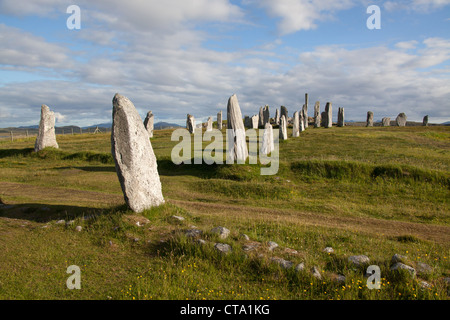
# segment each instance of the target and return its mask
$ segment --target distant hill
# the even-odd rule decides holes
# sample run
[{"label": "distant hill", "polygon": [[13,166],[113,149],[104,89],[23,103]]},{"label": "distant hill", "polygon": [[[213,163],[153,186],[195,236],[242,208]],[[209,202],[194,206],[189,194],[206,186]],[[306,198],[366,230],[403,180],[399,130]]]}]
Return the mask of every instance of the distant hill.
[{"label": "distant hill", "polygon": [[[180,125],[171,123],[163,122],[158,122],[154,124],[154,129],[156,130],[170,128],[177,127],[181,127]],[[101,128],[111,128],[112,124],[113,123],[100,123],[102,124],[97,124],[85,127],[82,128],[85,129],[89,129],[98,127]]]}]

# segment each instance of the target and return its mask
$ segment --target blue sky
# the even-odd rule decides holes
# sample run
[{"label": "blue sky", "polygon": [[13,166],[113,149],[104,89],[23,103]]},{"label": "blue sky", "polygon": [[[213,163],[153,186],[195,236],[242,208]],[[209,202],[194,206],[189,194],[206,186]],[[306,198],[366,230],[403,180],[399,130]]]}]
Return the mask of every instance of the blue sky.
[{"label": "blue sky", "polygon": [[[347,120],[365,120],[367,111],[374,111],[376,121],[386,116],[395,118],[398,113],[405,112],[409,120],[419,121],[428,114],[432,123],[450,122],[450,0],[405,0],[401,1],[329,0],[202,0],[130,1],[110,0],[86,1],[46,0],[24,1],[0,0],[0,127],[35,125],[39,122],[41,104],[47,104],[57,114],[57,125],[89,125],[111,121],[112,99],[116,92],[126,95],[135,105],[142,116],[152,109],[156,120],[184,124],[187,112],[204,121],[221,110],[225,112],[228,98],[236,92],[244,115],[257,114],[260,106],[269,105],[272,117],[281,104],[287,106],[290,115],[302,108],[305,93],[309,92],[310,104],[320,100],[322,110],[328,101],[332,101],[335,121],[338,107],[344,107]],[[77,4],[81,11],[81,30],[69,30],[66,26],[67,6]],[[378,5],[381,11],[381,30],[370,30],[365,26],[369,15],[365,12],[369,5]]]}]

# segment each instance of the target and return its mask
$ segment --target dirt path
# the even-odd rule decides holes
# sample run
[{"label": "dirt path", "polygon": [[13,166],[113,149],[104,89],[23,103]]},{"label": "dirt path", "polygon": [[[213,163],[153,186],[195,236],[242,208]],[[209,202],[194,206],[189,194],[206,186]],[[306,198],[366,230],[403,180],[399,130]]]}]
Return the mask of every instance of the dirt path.
[{"label": "dirt path", "polygon": [[441,244],[450,245],[450,227],[434,225],[387,220],[362,217],[335,216],[327,214],[310,213],[297,211],[290,209],[278,209],[242,206],[238,206],[229,204],[222,204],[174,200],[170,200],[170,202],[187,210],[193,213],[215,216],[242,217],[244,214],[246,219],[259,219],[263,218],[286,222],[299,225],[306,225],[337,228],[354,231],[380,235],[393,236],[412,235],[424,240],[430,240]]}]

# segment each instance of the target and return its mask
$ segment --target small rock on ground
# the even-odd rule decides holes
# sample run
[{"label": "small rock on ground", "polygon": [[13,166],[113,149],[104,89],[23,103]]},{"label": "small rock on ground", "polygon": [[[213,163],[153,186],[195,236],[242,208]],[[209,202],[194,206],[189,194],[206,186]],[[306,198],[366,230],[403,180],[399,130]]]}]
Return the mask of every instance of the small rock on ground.
[{"label": "small rock on ground", "polygon": [[214,246],[215,249],[222,253],[227,253],[231,251],[231,246],[227,244],[221,243],[216,243]]},{"label": "small rock on ground", "polygon": [[229,236],[230,232],[230,230],[224,227],[221,226],[214,228],[210,232],[218,235],[220,239],[225,239]]}]

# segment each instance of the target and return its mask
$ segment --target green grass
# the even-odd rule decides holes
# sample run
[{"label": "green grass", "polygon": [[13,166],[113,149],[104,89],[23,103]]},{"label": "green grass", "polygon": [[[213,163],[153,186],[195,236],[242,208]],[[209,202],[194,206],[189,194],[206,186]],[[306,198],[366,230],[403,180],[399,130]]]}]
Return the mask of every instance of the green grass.
[{"label": "green grass", "polygon": [[[170,141],[171,130],[157,130],[151,141],[156,155],[166,204],[135,215],[126,208],[112,159],[109,134],[58,135],[59,149],[47,149],[33,153],[34,138],[0,142],[0,196],[3,202],[14,205],[0,210],[0,299],[409,299],[448,299],[444,277],[450,276],[449,252],[450,209],[450,127],[428,127],[382,128],[346,127],[327,129],[308,129],[297,138],[280,143],[280,168],[275,176],[260,176],[261,165],[174,165],[170,159],[171,149],[178,143]],[[352,267],[347,256],[365,254],[382,270],[382,286],[380,290],[368,290],[363,268]],[[422,261],[433,267],[431,274],[419,274],[416,279],[389,271],[391,258],[394,253],[406,255],[413,266]],[[65,283],[69,276],[65,271],[70,264],[81,267],[81,290],[67,290]],[[305,264],[305,271],[285,270],[270,260],[274,256]],[[193,225],[202,230],[206,245],[200,245],[183,234]],[[241,233],[247,234],[253,242],[261,243],[255,252],[244,252]],[[209,230],[220,225],[232,230],[229,238],[221,240]],[[214,242],[231,244],[232,252],[224,256],[214,249]],[[322,275],[322,280],[315,279],[308,270],[317,265]],[[281,246],[272,252],[265,249],[267,241],[275,241]],[[338,273],[346,276],[345,285],[333,280]],[[56,224],[59,219],[74,220],[72,225]],[[420,287],[421,279],[433,285],[428,290]],[[329,245],[336,251],[329,255],[321,250]],[[145,226],[137,226],[135,221],[149,221]],[[179,222],[172,215],[182,216],[187,220]],[[287,253],[286,248],[296,249],[297,254]],[[74,231],[77,225],[83,226],[81,232]]]}]

